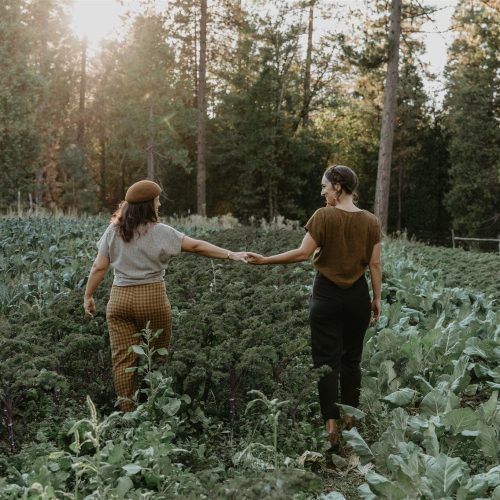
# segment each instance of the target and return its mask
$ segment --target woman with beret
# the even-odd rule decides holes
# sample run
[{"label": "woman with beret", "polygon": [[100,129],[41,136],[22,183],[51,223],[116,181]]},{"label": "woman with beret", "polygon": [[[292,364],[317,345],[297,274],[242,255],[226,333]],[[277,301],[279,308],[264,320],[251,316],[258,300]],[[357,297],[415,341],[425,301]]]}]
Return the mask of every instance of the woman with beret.
[{"label": "woman with beret", "polygon": [[[248,262],[255,264],[284,264],[307,260],[314,254],[313,262],[316,272],[310,302],[309,314],[313,363],[315,367],[327,366],[332,369],[318,381],[318,388],[321,411],[333,451],[337,451],[340,445],[338,395],[340,381],[340,402],[357,408],[359,402],[361,379],[360,365],[364,336],[372,314],[375,322],[379,317],[381,308],[381,285],[382,275],[380,254],[381,246],[381,233],[378,219],[369,212],[358,208],[354,203],[353,197],[357,182],[357,176],[350,168],[343,166],[331,166],[324,173],[321,183],[321,195],[326,199],[326,206],[316,211],[305,225],[307,232],[299,248],[276,255],[266,257],[252,253],[248,253]],[[373,296],[371,301],[365,275],[367,266],[370,271]],[[354,424],[353,417],[344,417],[344,426],[350,429]]]},{"label": "woman with beret", "polygon": [[182,251],[195,253],[207,257],[245,262],[246,253],[229,251],[202,240],[193,239],[158,221],[160,185],[148,180],[142,180],[130,186],[122,203],[113,216],[110,224],[98,242],[98,253],[90,271],[84,297],[84,308],[87,315],[93,316],[96,309],[93,294],[104,277],[109,266],[114,268],[114,279],[106,312],[112,355],[112,366],[115,389],[120,401],[120,409],[125,412],[133,410],[135,405],[132,399],[136,389],[136,374],[126,370],[137,365],[136,353],[129,351],[130,346],[139,343],[135,334],[144,328],[149,321],[152,331],[163,330],[156,340],[155,347],[168,347],[171,334],[172,314],[164,283],[165,269],[170,258]]}]

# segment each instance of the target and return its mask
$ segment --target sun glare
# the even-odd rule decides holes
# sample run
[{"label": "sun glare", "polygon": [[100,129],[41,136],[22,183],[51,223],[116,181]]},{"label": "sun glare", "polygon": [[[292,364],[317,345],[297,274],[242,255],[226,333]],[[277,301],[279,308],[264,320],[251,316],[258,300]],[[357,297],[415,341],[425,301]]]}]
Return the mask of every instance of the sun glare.
[{"label": "sun glare", "polygon": [[70,12],[71,12],[71,23],[73,31],[81,38],[86,38],[89,45],[95,48],[103,39],[116,32],[121,23],[120,16],[123,12],[123,8],[117,0],[73,0]]}]

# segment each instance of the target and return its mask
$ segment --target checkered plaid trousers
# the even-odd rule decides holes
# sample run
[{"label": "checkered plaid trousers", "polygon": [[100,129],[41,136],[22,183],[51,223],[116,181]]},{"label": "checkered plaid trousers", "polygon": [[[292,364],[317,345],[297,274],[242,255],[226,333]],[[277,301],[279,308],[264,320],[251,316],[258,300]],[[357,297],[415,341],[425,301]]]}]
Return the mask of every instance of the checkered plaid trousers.
[{"label": "checkered plaid trousers", "polygon": [[168,347],[171,335],[172,321],[171,307],[166,292],[164,281],[153,283],[130,286],[112,286],[110,297],[107,306],[106,315],[111,345],[113,377],[117,396],[124,398],[120,403],[120,410],[125,411],[131,411],[135,408],[132,398],[137,388],[137,377],[136,372],[126,373],[126,368],[137,366],[137,355],[133,352],[129,352],[130,346],[139,343],[140,339],[134,335],[144,328],[150,321],[150,329],[154,331],[162,329],[162,333],[155,340],[154,347]]}]

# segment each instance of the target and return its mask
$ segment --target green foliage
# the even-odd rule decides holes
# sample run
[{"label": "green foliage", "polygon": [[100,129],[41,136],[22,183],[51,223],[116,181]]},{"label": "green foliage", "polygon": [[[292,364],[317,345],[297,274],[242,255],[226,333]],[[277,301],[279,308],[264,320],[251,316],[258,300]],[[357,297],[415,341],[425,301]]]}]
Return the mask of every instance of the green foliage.
[{"label": "green foliage", "polygon": [[[344,433],[350,456],[336,458],[333,474],[322,454],[328,445],[323,434],[316,391],[317,372],[311,368],[306,305],[314,273],[309,263],[288,266],[256,267],[185,255],[172,260],[165,279],[173,310],[174,330],[171,348],[154,353],[150,343],[156,332],[142,331],[142,344],[135,347],[141,361],[138,367],[143,383],[137,395],[138,409],[126,415],[115,413],[104,311],[110,284],[109,278],[97,291],[97,317],[89,323],[83,319],[82,290],[95,250],[95,243],[107,222],[98,219],[4,218],[1,223],[0,271],[7,279],[0,302],[2,310],[0,361],[3,367],[0,389],[2,415],[11,412],[12,435],[6,425],[1,426],[0,497],[94,496],[136,498],[165,496],[235,498],[245,489],[245,498],[308,498],[335,490],[352,499],[360,482],[359,496],[403,498],[409,490],[418,498],[456,497],[466,499],[490,496],[499,485],[498,470],[500,424],[497,313],[498,288],[488,281],[488,271],[498,266],[498,256],[433,248],[400,240],[384,240],[383,314],[377,327],[368,330],[364,354],[361,408],[342,407],[343,413],[356,417],[357,427]],[[251,249],[270,254],[299,244],[303,232],[288,229],[240,227],[222,230],[179,219],[178,229],[236,250]]]},{"label": "green foliage", "polygon": [[[91,110],[94,138],[102,145],[94,154],[95,177],[99,180],[102,201],[109,207],[114,207],[123,197],[126,187],[146,174],[145,166],[146,152],[151,147],[155,165],[154,177],[167,188],[170,202],[173,194],[179,201],[186,195],[186,183],[182,183],[182,197],[177,193],[172,185],[172,175],[180,175],[176,170],[184,171],[192,167],[186,142],[195,134],[195,113],[186,106],[190,96],[186,90],[187,84],[174,69],[176,65],[174,48],[169,41],[168,27],[163,15],[144,14],[133,18],[125,43],[109,42],[101,54],[101,76],[96,85],[96,97]],[[120,170],[113,167],[120,164]]]},{"label": "green foliage", "polygon": [[4,209],[17,200],[18,191],[22,191],[23,195],[33,187],[34,162],[39,152],[39,135],[34,127],[36,114],[34,110],[41,82],[29,61],[29,50],[25,50],[30,46],[29,35],[25,28],[26,18],[25,10],[27,2],[15,0],[7,0],[0,5],[0,59],[2,63],[0,74],[0,164],[3,176],[0,209]]},{"label": "green foliage", "polygon": [[[300,24],[286,25],[286,14],[281,6],[277,19],[257,15],[252,23],[248,14],[241,21],[245,28],[236,49],[230,55],[233,66],[221,72],[220,76],[224,84],[219,93],[209,140],[209,196],[212,209],[215,213],[233,212],[237,217],[247,220],[251,217],[272,219],[281,214],[287,218],[304,220],[317,206],[320,179],[331,151],[323,132],[319,127],[299,128],[302,109],[302,66],[293,62],[300,57]],[[316,85],[323,86],[320,79]]]},{"label": "green foliage", "polygon": [[454,18],[458,33],[449,53],[447,71],[449,84],[446,102],[446,106],[448,110],[447,127],[450,138],[450,190],[446,198],[446,205],[452,216],[454,228],[462,234],[494,237],[500,233],[500,201],[500,133],[498,122],[499,97],[498,93],[500,64],[498,56],[498,48],[500,17],[498,6],[485,4],[477,5],[473,1],[463,0],[457,7]]}]

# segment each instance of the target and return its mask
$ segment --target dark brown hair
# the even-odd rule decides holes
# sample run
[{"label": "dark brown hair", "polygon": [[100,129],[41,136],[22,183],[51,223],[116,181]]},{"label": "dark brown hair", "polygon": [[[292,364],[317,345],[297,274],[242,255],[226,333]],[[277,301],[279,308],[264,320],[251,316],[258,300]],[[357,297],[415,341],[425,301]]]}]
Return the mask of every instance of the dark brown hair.
[{"label": "dark brown hair", "polygon": [[154,223],[158,222],[158,218],[154,208],[154,200],[149,200],[145,202],[135,203],[130,203],[123,201],[112,216],[111,223],[115,224],[119,235],[125,242],[131,241],[139,225],[144,225],[150,222]]},{"label": "dark brown hair", "polygon": [[345,193],[350,194],[356,195],[355,191],[358,183],[358,178],[354,171],[348,167],[340,165],[333,165],[328,167],[324,174],[325,178],[334,186],[338,182]]}]

